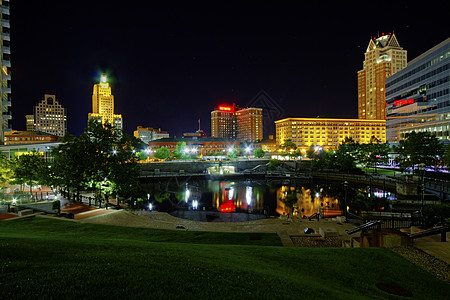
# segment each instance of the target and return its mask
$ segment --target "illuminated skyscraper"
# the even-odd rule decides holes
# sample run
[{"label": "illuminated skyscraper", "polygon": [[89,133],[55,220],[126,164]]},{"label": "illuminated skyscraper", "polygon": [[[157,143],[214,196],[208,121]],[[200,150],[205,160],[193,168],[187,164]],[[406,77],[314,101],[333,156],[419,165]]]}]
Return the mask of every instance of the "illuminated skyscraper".
[{"label": "illuminated skyscraper", "polygon": [[122,116],[119,114],[114,114],[114,97],[111,92],[111,88],[107,80],[107,76],[102,74],[101,79],[99,84],[95,84],[93,89],[92,104],[92,113],[89,113],[89,119],[94,118],[100,121],[104,124],[107,122],[113,125],[116,130],[122,130],[123,126],[122,120]]},{"label": "illuminated skyscraper", "polygon": [[239,141],[244,142],[254,142],[259,141],[263,139],[263,121],[262,123],[263,115],[263,110],[260,108],[253,108],[249,108],[241,109],[236,112],[237,118],[237,137]]},{"label": "illuminated skyscraper", "polygon": [[263,136],[263,124],[262,120],[263,116],[263,110],[260,108],[255,108],[253,107],[241,109],[234,104],[232,106],[220,106],[215,110],[211,112],[211,137],[235,139],[241,142],[253,142],[262,140]]},{"label": "illuminated skyscraper", "polygon": [[219,138],[226,138],[235,139],[237,135],[237,124],[235,112],[236,108],[234,104],[233,106],[220,106],[215,110],[211,112],[211,136]]},{"label": "illuminated skyscraper", "polygon": [[[66,110],[56,99],[56,95],[51,95],[45,94],[44,99],[35,106],[34,111],[34,130],[58,136],[64,136],[66,132],[67,124]],[[28,129],[28,122],[27,127]]]},{"label": "illuminated skyscraper", "polygon": [[388,33],[376,38],[375,37],[370,41],[366,51],[362,70],[358,71],[358,119],[386,119],[385,79],[403,69],[407,66],[407,51],[400,46],[394,34]]},{"label": "illuminated skyscraper", "polygon": [[10,124],[12,117],[10,109],[11,107],[11,78],[10,71],[11,67],[10,56],[10,26],[9,1],[0,0],[0,7],[1,11],[0,18],[1,27],[0,40],[0,49],[1,57],[0,61],[1,75],[1,79],[0,92],[1,96],[0,107],[1,113],[0,144],[4,144],[5,138],[4,133],[12,130]]}]

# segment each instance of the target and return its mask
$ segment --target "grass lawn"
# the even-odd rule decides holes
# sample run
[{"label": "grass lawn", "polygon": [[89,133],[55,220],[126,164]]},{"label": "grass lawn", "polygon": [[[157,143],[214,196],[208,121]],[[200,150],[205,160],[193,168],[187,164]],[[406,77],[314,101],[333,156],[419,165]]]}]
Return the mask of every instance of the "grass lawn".
[{"label": "grass lawn", "polygon": [[279,238],[273,234],[246,234],[169,231],[106,226],[37,218],[0,221],[0,236],[1,298],[9,299],[26,298],[69,298],[86,299],[123,298],[180,299],[199,298],[203,299],[232,298],[278,299],[282,298],[335,299],[401,299],[376,289],[376,283],[396,284],[412,292],[415,299],[446,299],[450,293],[450,286],[385,248],[344,249],[336,248],[281,248]]},{"label": "grass lawn", "polygon": [[377,168],[369,168],[361,167],[360,169],[366,173],[368,174],[372,174],[389,175],[396,175],[394,174],[400,175],[401,173],[400,171],[396,171],[387,169]]}]

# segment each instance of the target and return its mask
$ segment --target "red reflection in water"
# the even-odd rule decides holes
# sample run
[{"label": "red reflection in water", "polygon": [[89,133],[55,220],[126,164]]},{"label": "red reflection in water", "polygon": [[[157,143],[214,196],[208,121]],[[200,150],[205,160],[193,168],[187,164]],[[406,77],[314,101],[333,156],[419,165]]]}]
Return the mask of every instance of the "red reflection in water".
[{"label": "red reflection in water", "polygon": [[220,205],[220,211],[223,212],[234,212],[236,209],[236,207],[232,201],[230,201],[225,203],[224,203]]}]

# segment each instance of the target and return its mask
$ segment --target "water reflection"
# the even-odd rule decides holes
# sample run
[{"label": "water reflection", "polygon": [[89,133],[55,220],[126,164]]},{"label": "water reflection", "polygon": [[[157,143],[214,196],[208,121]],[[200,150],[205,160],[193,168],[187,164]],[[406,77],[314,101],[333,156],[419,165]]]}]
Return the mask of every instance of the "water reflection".
[{"label": "water reflection", "polygon": [[[323,207],[321,209],[323,217],[330,217],[340,215],[343,213],[339,209],[339,200],[324,193],[323,188],[318,192],[315,193],[303,186],[299,188],[292,186],[282,185],[277,191],[277,213],[281,215],[285,214],[289,216],[293,216],[295,218],[307,217],[319,211],[319,207]],[[298,200],[292,204],[292,208],[288,206],[286,200],[289,194],[293,192]]]},{"label": "water reflection", "polygon": [[[342,214],[339,198],[343,202],[343,192],[342,185],[331,186],[323,185],[317,185],[313,186],[298,182],[288,182],[269,184],[262,180],[221,181],[210,180],[206,181],[192,181],[180,183],[175,181],[168,182],[150,183],[144,187],[151,196],[150,202],[156,203],[156,209],[164,211],[172,211],[176,209],[210,211],[229,213],[259,214],[267,216],[274,216],[285,215],[296,218],[303,218],[319,212],[319,206],[323,217],[332,217]],[[381,190],[373,189],[372,191],[376,197],[382,196],[389,200],[395,199],[395,195]],[[352,197],[356,197],[356,190]]]}]

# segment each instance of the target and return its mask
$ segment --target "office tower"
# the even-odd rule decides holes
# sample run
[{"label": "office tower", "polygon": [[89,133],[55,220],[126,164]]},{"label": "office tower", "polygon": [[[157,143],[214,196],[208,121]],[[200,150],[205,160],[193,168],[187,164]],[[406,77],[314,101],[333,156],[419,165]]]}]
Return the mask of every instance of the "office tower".
[{"label": "office tower", "polygon": [[92,113],[89,113],[88,119],[94,118],[100,121],[104,124],[107,122],[114,126],[114,129],[118,130],[122,130],[123,128],[122,116],[119,114],[114,114],[114,97],[111,92],[111,88],[107,80],[107,75],[102,75],[99,83],[94,85],[93,91],[92,102]]},{"label": "office tower", "polygon": [[1,83],[0,88],[1,100],[0,107],[2,114],[0,133],[0,144],[4,144],[5,138],[4,133],[11,131],[11,127],[10,123],[12,118],[11,111],[11,80],[10,41],[10,21],[9,1],[0,0],[0,7],[1,11],[0,18],[1,25],[0,42],[0,48],[1,58],[0,62],[1,72]]},{"label": "office tower", "polygon": [[215,110],[211,112],[211,137],[236,139],[237,135],[237,122],[235,112],[237,106],[233,104],[233,106],[220,106]]},{"label": "office tower", "polygon": [[[45,94],[43,100],[37,104],[34,108],[34,130],[62,137],[66,134],[67,125],[67,121],[66,110],[59,102],[54,95]],[[28,121],[27,126],[28,128]]]},{"label": "office tower", "polygon": [[161,131],[161,129],[156,129],[149,127],[147,127],[137,126],[137,128],[134,132],[134,136],[139,139],[140,139],[146,144],[151,141],[163,138],[169,138],[169,133],[165,131]]},{"label": "office tower", "polygon": [[407,64],[407,51],[400,46],[396,38],[395,34],[383,34],[380,37],[371,39],[365,53],[365,58],[362,70],[358,71],[358,119],[386,119],[385,79],[390,76],[405,68]]},{"label": "office tower", "polygon": [[426,131],[431,133],[441,140],[450,140],[450,37],[449,38],[425,52],[409,62],[407,67],[394,75],[386,79],[387,120],[386,124],[387,128],[387,138],[388,142],[393,143],[399,142],[408,133],[415,131],[422,132]]},{"label": "office tower", "polygon": [[34,131],[35,129],[34,115],[27,115],[25,116],[26,120],[26,131]]},{"label": "office tower", "polygon": [[348,119],[315,118],[288,118],[275,121],[276,129],[276,142],[278,146],[283,144],[285,140],[290,139],[300,150],[305,151],[312,147],[321,147],[325,150],[333,149],[337,149],[340,143],[346,138],[352,138],[355,142],[364,143],[369,143],[373,136],[382,142],[386,142],[386,120]]},{"label": "office tower", "polygon": [[241,109],[236,112],[237,120],[237,137],[240,142],[254,142],[259,141],[263,139],[263,121],[262,123],[263,115],[263,110],[260,108],[253,108],[249,108]]}]

